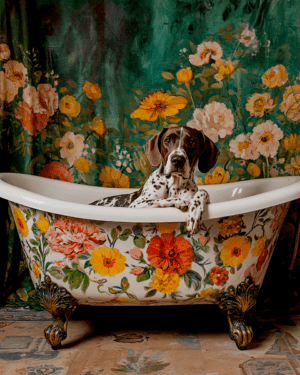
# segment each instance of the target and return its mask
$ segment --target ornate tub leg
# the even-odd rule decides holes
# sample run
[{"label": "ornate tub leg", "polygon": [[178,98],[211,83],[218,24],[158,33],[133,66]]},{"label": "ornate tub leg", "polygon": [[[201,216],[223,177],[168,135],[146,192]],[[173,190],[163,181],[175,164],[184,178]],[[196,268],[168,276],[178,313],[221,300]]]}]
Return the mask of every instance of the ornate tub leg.
[{"label": "ornate tub leg", "polygon": [[251,277],[248,277],[235,288],[233,288],[226,292],[224,292],[219,301],[219,306],[221,310],[228,318],[230,329],[230,338],[236,342],[238,349],[244,350],[251,341],[253,337],[253,332],[251,327],[246,325],[244,321],[244,315],[249,309],[255,305],[259,291],[259,287],[254,284]]},{"label": "ornate tub leg", "polygon": [[58,287],[58,285],[52,282],[49,276],[46,275],[44,280],[41,284],[37,289],[37,293],[40,300],[40,304],[52,315],[54,322],[48,327],[44,330],[44,334],[47,341],[55,351],[61,347],[61,341],[67,337],[67,326],[69,318],[76,308],[78,304],[77,300],[63,287]]}]

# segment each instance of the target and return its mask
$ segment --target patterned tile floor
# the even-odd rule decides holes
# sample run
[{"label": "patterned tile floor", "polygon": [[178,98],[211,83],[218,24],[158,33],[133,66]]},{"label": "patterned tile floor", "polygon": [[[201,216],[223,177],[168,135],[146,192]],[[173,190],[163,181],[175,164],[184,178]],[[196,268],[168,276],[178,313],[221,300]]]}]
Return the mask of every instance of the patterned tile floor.
[{"label": "patterned tile floor", "polygon": [[249,314],[249,322],[253,328],[255,336],[247,351],[239,351],[229,338],[227,321],[216,306],[196,306],[140,307],[92,307],[80,306],[73,315],[68,325],[68,336],[59,351],[53,351],[45,341],[43,335],[44,328],[50,324],[51,318],[47,312],[36,312],[25,309],[16,309],[0,308],[0,375],[104,375],[117,374],[200,375],[300,375],[300,315],[294,315],[284,319],[272,316],[267,312]]}]

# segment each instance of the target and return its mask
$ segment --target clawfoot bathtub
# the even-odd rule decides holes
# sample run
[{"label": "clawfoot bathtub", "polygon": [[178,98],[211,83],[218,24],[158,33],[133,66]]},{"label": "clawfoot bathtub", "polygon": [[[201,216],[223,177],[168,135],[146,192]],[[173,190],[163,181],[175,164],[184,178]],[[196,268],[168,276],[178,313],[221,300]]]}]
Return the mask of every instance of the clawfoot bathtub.
[{"label": "clawfoot bathtub", "polygon": [[[244,323],[244,315],[255,303],[284,219],[291,201],[300,197],[300,177],[286,177],[246,181],[222,185],[204,186],[211,198],[200,231],[191,237],[186,231],[184,222],[187,214],[173,208],[137,209],[92,206],[88,204],[105,196],[116,195],[115,189],[79,185],[30,175],[3,173],[0,177],[0,196],[9,202],[33,282],[37,290],[42,305],[52,314],[54,321],[45,331],[45,337],[53,349],[58,349],[66,336],[68,319],[78,304],[105,305],[145,305],[217,303],[229,320],[230,336],[236,343],[239,349],[245,349],[253,336],[252,329]],[[134,189],[118,189],[118,193],[131,193]]]}]

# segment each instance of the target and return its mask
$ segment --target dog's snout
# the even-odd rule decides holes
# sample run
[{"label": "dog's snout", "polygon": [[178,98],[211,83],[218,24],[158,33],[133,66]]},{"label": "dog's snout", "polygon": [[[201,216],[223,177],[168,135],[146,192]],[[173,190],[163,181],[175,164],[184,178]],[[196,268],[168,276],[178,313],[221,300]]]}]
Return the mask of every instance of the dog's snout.
[{"label": "dog's snout", "polygon": [[179,168],[183,167],[183,166],[185,162],[185,158],[183,156],[179,155],[174,155],[171,159],[172,164],[176,167]]}]

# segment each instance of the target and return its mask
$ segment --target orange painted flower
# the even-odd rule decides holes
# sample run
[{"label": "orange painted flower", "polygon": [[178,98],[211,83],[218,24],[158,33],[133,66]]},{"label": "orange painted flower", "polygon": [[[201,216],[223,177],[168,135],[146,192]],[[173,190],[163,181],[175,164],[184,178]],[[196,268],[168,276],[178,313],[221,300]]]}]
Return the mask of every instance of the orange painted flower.
[{"label": "orange painted flower", "polygon": [[300,135],[296,134],[290,134],[290,135],[285,137],[282,141],[281,143],[282,147],[286,148],[287,150],[294,151],[300,148]]},{"label": "orange painted flower", "polygon": [[247,111],[250,112],[251,117],[252,116],[259,117],[263,117],[266,111],[268,111],[272,110],[275,106],[273,103],[273,99],[272,99],[270,94],[268,93],[259,94],[261,93],[254,93],[247,101],[246,106],[245,106]]},{"label": "orange painted flower", "polygon": [[190,266],[194,258],[194,254],[190,244],[185,238],[179,235],[177,237],[173,234],[165,233],[161,235],[161,237],[157,235],[151,239],[147,249],[148,259],[151,265],[157,268],[161,268],[165,273],[174,273],[181,274],[185,272]]},{"label": "orange painted flower", "polygon": [[189,66],[188,68],[184,68],[178,71],[176,75],[177,79],[178,79],[179,83],[190,83],[193,78],[193,72],[191,68]]},{"label": "orange painted flower", "polygon": [[58,162],[51,162],[51,163],[44,165],[38,174],[43,177],[49,178],[56,179],[68,182],[74,182],[74,177],[71,171],[69,171],[67,166]]},{"label": "orange painted flower", "polygon": [[279,64],[275,66],[266,71],[262,77],[262,80],[265,85],[270,88],[279,87],[283,86],[287,81],[288,79],[288,74],[285,67],[281,64]]},{"label": "orange painted flower", "polygon": [[247,172],[253,177],[257,177],[261,174],[261,170],[260,169],[257,165],[253,163],[249,163],[248,167],[247,168]]},{"label": "orange painted flower", "polygon": [[295,122],[300,120],[300,85],[295,85],[287,87],[283,96],[283,102],[280,103],[279,107],[282,112],[284,112],[288,119]]},{"label": "orange painted flower", "polygon": [[25,101],[22,101],[18,103],[18,107],[14,109],[15,115],[16,118],[19,119],[24,129],[30,134],[35,136],[42,130],[46,127],[49,119],[49,116],[45,113],[34,113],[33,108],[28,105]]},{"label": "orange painted flower", "polygon": [[227,239],[222,243],[223,247],[220,254],[220,259],[222,260],[225,267],[230,266],[236,266],[243,262],[246,258],[250,250],[251,242],[248,237],[244,236],[235,236]]},{"label": "orange painted flower", "polygon": [[269,252],[267,252],[269,251],[265,248],[260,255],[257,261],[256,266],[256,270],[259,271],[260,271],[263,265],[264,264]]},{"label": "orange painted flower", "polygon": [[289,174],[294,175],[299,175],[300,173],[300,156],[296,156],[291,158],[291,163],[285,165],[285,169]]},{"label": "orange painted flower", "polygon": [[155,122],[159,117],[165,120],[169,116],[173,116],[178,114],[179,110],[184,108],[187,105],[188,101],[185,97],[179,96],[172,96],[167,93],[161,91],[157,91],[148,95],[140,104],[139,108],[131,113],[131,118],[137,118],[146,121]]},{"label": "orange painted flower", "polygon": [[61,113],[66,114],[69,118],[73,117],[77,117],[80,112],[81,108],[80,104],[77,102],[76,98],[70,95],[66,95],[60,100],[59,107]]},{"label": "orange painted flower", "polygon": [[208,277],[209,281],[215,285],[219,286],[226,283],[228,281],[229,277],[229,271],[226,270],[221,268],[221,267],[216,266],[212,268]]},{"label": "orange painted flower", "polygon": [[252,254],[255,256],[259,256],[261,254],[265,247],[266,241],[267,240],[266,236],[261,236],[263,237],[258,238],[255,242],[252,249]]},{"label": "orange painted flower", "polygon": [[222,219],[221,221],[216,224],[217,228],[221,229],[220,230],[220,235],[223,237],[229,237],[239,233],[243,225],[242,215],[235,215],[230,217]]},{"label": "orange painted flower", "polygon": [[218,59],[215,64],[212,64],[212,66],[216,69],[218,69],[218,73],[213,77],[218,81],[221,82],[224,78],[228,78],[234,73],[235,69],[233,65],[230,61],[226,61],[222,59]]},{"label": "orange painted flower", "polygon": [[101,182],[103,187],[129,188],[130,186],[130,182],[129,178],[125,175],[121,173],[122,172],[118,169],[109,167],[110,166],[105,166],[101,171],[99,175],[99,178]]},{"label": "orange painted flower", "polygon": [[161,234],[166,233],[173,233],[176,229],[178,225],[178,223],[156,223],[155,225],[157,229]]},{"label": "orange painted flower", "polygon": [[100,99],[102,95],[101,94],[101,89],[97,84],[93,84],[90,82],[86,81],[83,86],[83,91],[87,96],[90,99],[94,101]]},{"label": "orange painted flower", "polygon": [[160,292],[165,293],[170,293],[178,289],[180,281],[179,275],[177,274],[164,273],[164,272],[161,268],[157,268],[153,277],[152,278],[152,282],[148,284],[150,287],[155,289]]},{"label": "orange painted flower", "polygon": [[130,270],[130,274],[134,274],[132,275],[138,276],[142,274],[144,270],[142,267],[138,266],[137,267],[133,267],[131,271]]}]

